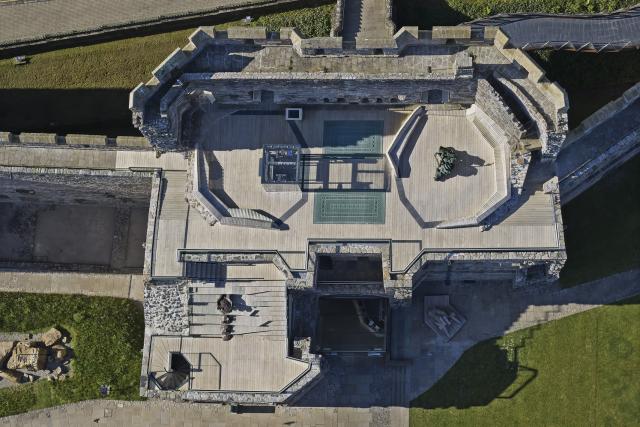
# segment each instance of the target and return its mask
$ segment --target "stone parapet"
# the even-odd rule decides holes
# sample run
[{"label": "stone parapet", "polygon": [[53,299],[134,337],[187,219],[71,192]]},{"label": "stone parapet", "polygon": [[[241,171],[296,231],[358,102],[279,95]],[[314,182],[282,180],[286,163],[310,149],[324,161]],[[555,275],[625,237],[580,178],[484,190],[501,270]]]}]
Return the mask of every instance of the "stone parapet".
[{"label": "stone parapet", "polygon": [[[514,286],[521,286],[555,282],[558,278],[557,274],[566,260],[566,254],[564,247],[546,250],[542,249],[534,251],[493,251],[453,250],[431,251],[427,249],[423,250],[420,255],[406,270],[412,274],[414,287],[418,285],[425,280],[476,280],[481,274],[484,279],[514,279]],[[544,266],[543,276],[527,281],[527,275],[522,273],[536,266]]]},{"label": "stone parapet", "polygon": [[[608,103],[580,123],[580,125],[571,131],[564,142],[563,149],[569,145],[587,134],[594,129],[637,100],[640,96],[640,81],[626,91],[617,99]],[[0,135],[0,140],[3,138]]]},{"label": "stone parapet", "polygon": [[61,135],[50,133],[30,133],[26,132],[20,133],[4,132],[0,132],[0,145],[16,145],[55,146],[68,146],[76,148],[107,149],[136,149],[149,150],[152,148],[149,143],[144,137],[126,136],[119,136],[115,138],[111,138],[103,135],[95,135],[73,134]]},{"label": "stone parapet", "polygon": [[3,194],[8,201],[20,202],[60,204],[145,205],[149,204],[149,195],[151,191],[151,172],[143,172],[54,168],[7,167],[0,167],[0,185],[3,190]]},{"label": "stone parapet", "polygon": [[523,138],[526,132],[522,123],[517,119],[512,111],[501,96],[493,87],[490,82],[485,79],[479,79],[477,89],[475,103],[508,135],[510,144],[513,145]]},{"label": "stone parapet", "polygon": [[626,160],[640,153],[640,129],[627,135],[621,140],[607,149],[606,151],[582,165],[576,170],[564,177],[561,177],[560,186],[563,204],[569,202],[591,186],[602,176],[612,169]]},{"label": "stone parapet", "polygon": [[[545,160],[552,160],[556,158],[568,131],[568,119],[567,112],[569,108],[568,94],[557,83],[551,82],[546,78],[545,71],[524,51],[520,49],[509,47],[509,37],[501,30],[497,30],[494,40],[494,46],[507,58],[515,62],[527,72],[527,78],[539,93],[549,102],[553,105],[554,111],[543,111],[552,121],[547,123],[544,132],[541,130],[542,153]],[[523,100],[522,96],[518,97]]]},{"label": "stone parapet", "polygon": [[344,15],[345,0],[337,0],[335,6],[332,16],[331,23],[330,37],[337,37],[341,35],[343,27]]}]

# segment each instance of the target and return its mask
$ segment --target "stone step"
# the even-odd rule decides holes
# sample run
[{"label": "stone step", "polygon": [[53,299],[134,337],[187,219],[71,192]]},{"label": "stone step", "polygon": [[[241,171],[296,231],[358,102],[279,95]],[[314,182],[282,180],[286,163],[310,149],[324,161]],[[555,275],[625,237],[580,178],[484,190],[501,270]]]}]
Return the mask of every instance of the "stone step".
[{"label": "stone step", "polygon": [[[286,310],[282,307],[257,307],[249,311],[236,309],[232,310],[229,314],[236,316],[251,316],[251,313],[258,311],[254,316],[272,316],[284,314]],[[199,315],[201,314],[216,315],[221,314],[217,309],[216,304],[204,304],[200,305],[190,305],[189,308],[191,314]]]},{"label": "stone step", "polygon": [[[266,324],[264,327],[276,327],[286,325],[286,320],[284,316],[269,316],[265,317],[255,316],[237,316],[232,323],[233,325],[244,326],[261,327]],[[211,314],[192,314],[190,317],[190,323],[193,325],[197,324],[202,325],[208,324],[209,325],[221,325],[225,315]]]},{"label": "stone step", "polygon": [[[245,295],[242,296],[245,305],[254,306],[286,306],[286,300],[279,295],[270,295],[266,294],[264,295],[253,295],[249,296]],[[216,304],[221,294],[189,294],[189,304],[206,303],[211,303]],[[235,305],[239,304],[237,298],[231,298]]]},{"label": "stone step", "polygon": [[[239,326],[234,328],[232,335],[270,336],[277,337],[286,336],[286,328],[276,329],[271,329],[259,330],[254,327],[245,327]],[[219,325],[191,325],[189,329],[189,335],[222,336]]]}]

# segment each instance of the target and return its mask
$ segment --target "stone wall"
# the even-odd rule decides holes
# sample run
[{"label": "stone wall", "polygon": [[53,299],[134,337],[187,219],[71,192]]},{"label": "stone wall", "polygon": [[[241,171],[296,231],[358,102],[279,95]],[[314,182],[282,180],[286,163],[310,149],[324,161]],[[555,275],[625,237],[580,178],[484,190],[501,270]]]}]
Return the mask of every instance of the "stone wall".
[{"label": "stone wall", "polygon": [[589,188],[598,181],[598,179],[617,166],[636,155],[640,152],[640,130],[631,133],[599,155],[586,163],[566,177],[561,177],[560,187],[562,195],[562,202],[566,203],[573,199]]},{"label": "stone wall", "polygon": [[563,149],[570,144],[578,140],[619,112],[623,110],[640,97],[640,81],[626,91],[617,99],[608,103],[594,113],[590,115],[587,119],[583,120],[581,124],[569,133],[563,145]]},{"label": "stone wall", "polygon": [[151,191],[151,172],[138,172],[71,169],[0,167],[0,201],[51,204],[89,204],[112,205],[124,204],[133,205],[148,205]]},{"label": "stone wall", "polygon": [[145,249],[143,269],[143,273],[148,280],[152,274],[153,256],[153,250],[155,241],[156,223],[156,219],[159,213],[159,209],[162,184],[162,174],[160,171],[156,171],[152,178],[151,193],[149,199],[149,204],[146,235],[145,242]]},{"label": "stone wall", "polygon": [[85,135],[73,134],[61,135],[49,133],[34,133],[24,132],[20,133],[0,132],[0,144],[21,145],[32,145],[51,146],[66,145],[72,147],[96,148],[126,150],[126,149],[143,150],[149,150],[152,148],[148,141],[142,136],[137,137],[131,136],[121,136],[114,138],[101,135]]},{"label": "stone wall", "polygon": [[[302,39],[294,29],[283,29],[278,37],[267,41],[260,39],[235,40],[228,38],[228,33],[211,27],[202,27],[189,36],[189,44],[182,49],[177,49],[153,71],[153,80],[139,85],[131,92],[129,106],[132,112],[134,125],[159,150],[183,150],[188,148],[180,144],[182,116],[197,108],[208,109],[206,103],[237,105],[254,105],[260,103],[262,91],[274,92],[274,103],[312,105],[335,104],[371,104],[404,106],[427,102],[426,93],[434,88],[450,92],[449,103],[473,104],[476,91],[476,81],[472,78],[474,69],[472,57],[466,52],[431,52],[429,46],[408,47],[412,37],[405,37],[402,48],[408,55],[398,56],[399,47],[392,38],[393,45],[379,56],[370,48],[365,49],[367,55],[345,56],[340,38],[333,37]],[[212,94],[205,103],[200,95],[205,91]],[[393,10],[390,1],[387,9]],[[413,57],[420,57],[419,63]]]},{"label": "stone wall", "polygon": [[[411,274],[414,288],[425,280],[475,280],[479,277],[486,279],[513,279],[515,286],[517,277],[523,277],[517,273],[538,265],[544,266],[545,275],[540,281],[547,283],[551,283],[557,280],[559,272],[566,260],[566,253],[564,249],[564,242],[563,237],[559,243],[559,248],[555,250],[519,251],[446,251],[430,252],[425,250],[421,255],[412,265],[408,267],[405,274]],[[534,284],[526,281],[517,285]],[[558,207],[559,205],[559,194],[555,193],[558,197]],[[560,214],[559,207],[556,216]]]},{"label": "stone wall", "polygon": [[330,36],[332,37],[336,37],[340,36],[343,28],[343,17],[345,4],[345,0],[337,0],[332,16]]},{"label": "stone wall", "polygon": [[510,146],[520,140],[525,134],[524,126],[520,123],[504,100],[486,79],[479,79],[477,89],[475,100],[476,104],[506,133],[509,138]]},{"label": "stone wall", "polygon": [[170,284],[156,283],[146,283],[144,290],[144,303],[145,325],[149,333],[158,334],[180,334],[187,335],[189,330],[188,307],[188,287],[186,283],[174,283]]}]

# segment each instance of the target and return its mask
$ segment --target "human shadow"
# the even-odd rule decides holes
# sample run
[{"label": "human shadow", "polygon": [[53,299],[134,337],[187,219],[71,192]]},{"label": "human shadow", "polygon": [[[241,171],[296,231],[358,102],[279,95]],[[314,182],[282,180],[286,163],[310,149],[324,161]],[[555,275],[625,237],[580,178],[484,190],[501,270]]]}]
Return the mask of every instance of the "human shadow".
[{"label": "human shadow", "polygon": [[241,295],[234,295],[230,295],[230,297],[232,302],[233,310],[238,311],[250,312],[254,310],[252,306],[248,304],[247,303]]},{"label": "human shadow", "polygon": [[468,177],[477,175],[480,167],[489,166],[481,157],[473,155],[464,150],[459,150],[452,148],[455,154],[455,158],[456,158],[453,169],[451,174],[441,179],[444,180],[458,176],[463,177]]}]

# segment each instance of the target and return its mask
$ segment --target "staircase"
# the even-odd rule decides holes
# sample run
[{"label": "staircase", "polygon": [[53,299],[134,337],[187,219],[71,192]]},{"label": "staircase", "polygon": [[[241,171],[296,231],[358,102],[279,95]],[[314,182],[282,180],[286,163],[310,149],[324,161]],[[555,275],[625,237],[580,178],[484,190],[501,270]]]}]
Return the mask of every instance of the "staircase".
[{"label": "staircase", "polygon": [[184,262],[184,277],[199,280],[213,280],[225,277],[225,267],[223,264],[211,262]]},{"label": "staircase", "polygon": [[203,336],[222,337],[221,331],[224,315],[217,308],[217,302],[221,295],[228,295],[232,301],[233,308],[229,315],[233,319],[230,324],[233,328],[231,335],[236,336],[243,335],[262,336],[270,340],[285,341],[287,337],[287,328],[286,313],[287,309],[286,296],[286,290],[282,282],[261,281],[257,282],[238,282],[228,283],[223,287],[216,287],[210,284],[204,284],[200,286],[191,286],[189,292],[189,308],[190,336]]},{"label": "staircase", "polygon": [[390,385],[388,406],[408,406],[407,391],[407,366],[403,364],[399,364],[389,367],[389,379],[388,384]]},{"label": "staircase", "polygon": [[345,0],[343,24],[342,36],[344,41],[348,43],[353,42],[358,38],[383,38],[391,36],[386,19],[386,4],[385,0]]},{"label": "staircase", "polygon": [[163,189],[161,202],[160,215],[160,219],[177,219],[184,220],[187,215],[188,205],[185,197],[186,177],[186,172],[171,172],[167,171],[163,173],[165,185]]}]

